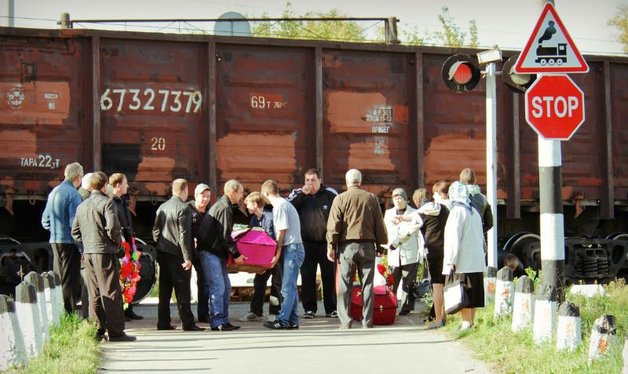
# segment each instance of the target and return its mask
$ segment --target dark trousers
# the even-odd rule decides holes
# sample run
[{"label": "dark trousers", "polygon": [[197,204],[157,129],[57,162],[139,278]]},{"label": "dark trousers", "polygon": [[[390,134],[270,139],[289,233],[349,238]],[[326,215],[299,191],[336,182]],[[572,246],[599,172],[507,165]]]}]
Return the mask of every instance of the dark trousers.
[{"label": "dark trousers", "polygon": [[99,331],[103,333],[105,329],[111,337],[122,336],[124,333],[125,322],[123,313],[122,294],[120,286],[119,277],[120,266],[116,254],[94,254],[88,253],[84,255],[85,273],[89,298],[89,318],[93,320],[97,320],[99,324]]},{"label": "dark trousers", "polygon": [[336,310],[337,303],[335,281],[335,264],[327,259],[327,244],[324,242],[318,243],[304,242],[305,254],[305,258],[301,268],[301,290],[302,304],[305,311],[317,312],[317,299],[316,280],[317,266],[320,265],[325,313],[329,314]]},{"label": "dark trousers", "polygon": [[413,291],[416,280],[418,267],[418,263],[411,263],[413,264],[408,264],[397,267],[392,267],[392,273],[394,281],[393,286],[393,294],[397,296],[397,291],[401,280],[403,280],[402,287],[401,308],[400,312],[408,312],[413,309],[415,300]]},{"label": "dark trousers", "polygon": [[158,328],[167,328],[171,324],[170,309],[170,301],[173,289],[176,296],[178,312],[184,329],[188,328],[194,325],[194,317],[191,311],[190,303],[191,295],[190,289],[191,271],[182,269],[183,258],[162,252],[157,252],[157,261],[160,267],[159,274],[159,292],[158,315],[158,320],[157,324]]},{"label": "dark trousers", "polygon": [[268,279],[272,276],[269,309],[269,314],[279,315],[282,299],[281,293],[282,281],[282,274],[283,262],[281,259],[275,266],[274,268],[268,270],[262,274],[256,274],[254,278],[254,293],[250,305],[250,312],[251,312],[259,316],[263,316],[263,303],[264,303],[266,287]]},{"label": "dark trousers", "polygon": [[80,299],[81,291],[81,255],[77,246],[73,244],[61,243],[51,243],[54,258],[53,263],[53,270],[60,278],[61,282],[61,286],[64,303],[64,307],[67,313],[73,313],[77,304]]},{"label": "dark trousers", "polygon": [[202,265],[198,256],[194,256],[193,265],[195,269],[197,278],[197,288],[198,292],[197,297],[197,307],[198,319],[201,320],[209,321],[210,317],[209,304],[209,283],[206,277],[206,272],[203,270]]},{"label": "dark trousers", "polygon": [[359,279],[362,286],[363,307],[362,311],[363,315],[362,325],[366,327],[372,326],[372,322],[374,303],[373,284],[375,261],[375,244],[372,242],[346,242],[339,245],[338,250],[339,269],[338,270],[338,317],[342,328],[346,328],[351,326],[352,319],[349,314],[354,276],[357,270]]}]

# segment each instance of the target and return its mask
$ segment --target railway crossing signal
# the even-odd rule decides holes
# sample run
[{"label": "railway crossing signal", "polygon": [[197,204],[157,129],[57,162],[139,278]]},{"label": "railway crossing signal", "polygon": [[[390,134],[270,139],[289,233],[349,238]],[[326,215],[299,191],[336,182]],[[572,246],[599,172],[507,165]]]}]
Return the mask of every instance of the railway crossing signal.
[{"label": "railway crossing signal", "polygon": [[539,135],[548,140],[569,140],[585,119],[584,102],[584,94],[576,84],[566,75],[543,75],[525,92],[526,114],[526,121]]},{"label": "railway crossing signal", "polygon": [[447,87],[459,93],[467,92],[476,87],[479,82],[481,75],[479,67],[471,60],[470,56],[463,54],[456,54],[449,57],[442,66],[442,78]]},{"label": "railway crossing signal", "polygon": [[552,4],[548,2],[543,9],[529,40],[526,44],[515,65],[515,71],[519,73],[586,73],[589,69],[587,64],[573,42]]}]

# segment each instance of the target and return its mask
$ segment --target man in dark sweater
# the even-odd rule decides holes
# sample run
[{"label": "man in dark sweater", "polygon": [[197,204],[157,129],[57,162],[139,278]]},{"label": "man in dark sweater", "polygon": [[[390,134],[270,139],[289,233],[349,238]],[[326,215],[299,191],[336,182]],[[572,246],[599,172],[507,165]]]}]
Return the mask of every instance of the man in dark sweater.
[{"label": "man in dark sweater", "polygon": [[234,241],[231,236],[233,225],[233,206],[238,204],[243,196],[243,186],[238,180],[230,180],[225,183],[224,194],[211,208],[203,221],[199,230],[199,241],[198,246],[201,265],[209,284],[210,306],[211,320],[210,324],[212,331],[232,331],[240,327],[231,324],[229,318],[229,309],[231,290],[231,285],[226,265],[229,254],[233,257],[235,264],[242,264],[246,258],[240,254]]},{"label": "man in dark sweater", "polygon": [[287,199],[297,209],[301,225],[301,234],[305,250],[305,258],[301,267],[302,295],[302,304],[305,311],[304,319],[313,319],[317,311],[316,282],[317,267],[320,265],[323,288],[323,295],[325,311],[327,317],[337,318],[336,304],[335,273],[335,264],[327,260],[326,238],[325,237],[330,208],[337,193],[334,189],[323,185],[318,170],[310,169],[305,172],[305,183],[302,188],[293,190]]},{"label": "man in dark sweater", "polygon": [[119,263],[116,255],[122,239],[120,225],[112,203],[109,198],[104,192],[107,181],[106,175],[101,172],[94,172],[90,178],[90,185],[92,189],[91,196],[79,205],[72,226],[72,238],[78,242],[82,242],[84,250],[83,259],[89,297],[89,318],[98,321],[98,340],[102,339],[107,331],[109,341],[133,341],[137,338],[125,334],[124,330],[125,324],[122,306],[122,294],[119,281]]}]

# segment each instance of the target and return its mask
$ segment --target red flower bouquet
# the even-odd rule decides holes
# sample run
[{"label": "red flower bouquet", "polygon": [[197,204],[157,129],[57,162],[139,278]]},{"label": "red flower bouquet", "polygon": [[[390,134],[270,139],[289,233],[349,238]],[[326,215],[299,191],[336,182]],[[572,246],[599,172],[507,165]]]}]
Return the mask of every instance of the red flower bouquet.
[{"label": "red flower bouquet", "polygon": [[124,256],[120,260],[120,281],[123,297],[123,301],[125,307],[132,302],[136,291],[137,282],[141,279],[139,272],[141,265],[139,261],[141,254],[137,249],[133,236],[130,243],[123,239],[122,243],[122,247],[124,250]]},{"label": "red flower bouquet", "polygon": [[377,263],[377,269],[378,271],[386,281],[386,285],[388,286],[392,286],[394,282],[393,274],[389,272],[387,264],[385,263],[379,262],[381,263]]}]

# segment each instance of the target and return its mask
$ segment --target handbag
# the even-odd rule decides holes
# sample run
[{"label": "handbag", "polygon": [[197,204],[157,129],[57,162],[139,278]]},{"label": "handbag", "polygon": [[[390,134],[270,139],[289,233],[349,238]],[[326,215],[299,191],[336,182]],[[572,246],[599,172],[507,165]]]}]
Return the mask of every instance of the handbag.
[{"label": "handbag", "polygon": [[444,289],[444,300],[445,312],[448,314],[454,314],[458,312],[469,305],[470,303],[468,296],[465,289],[464,282],[454,276],[453,269],[446,277]]}]

